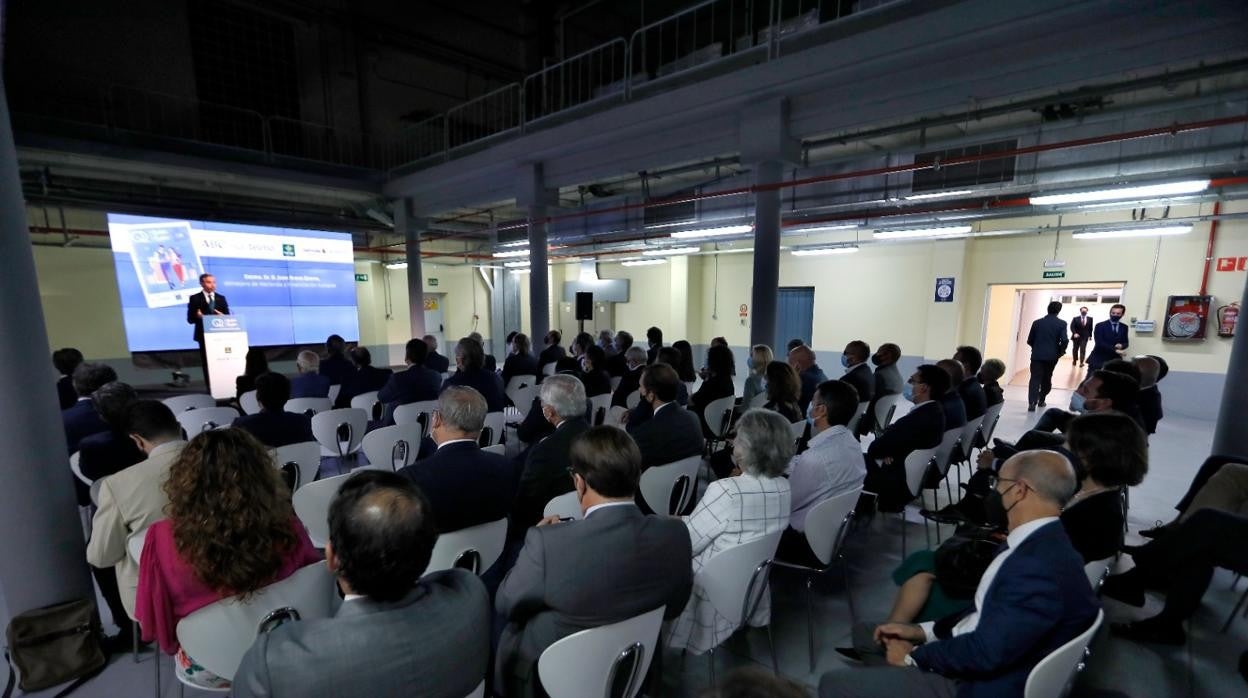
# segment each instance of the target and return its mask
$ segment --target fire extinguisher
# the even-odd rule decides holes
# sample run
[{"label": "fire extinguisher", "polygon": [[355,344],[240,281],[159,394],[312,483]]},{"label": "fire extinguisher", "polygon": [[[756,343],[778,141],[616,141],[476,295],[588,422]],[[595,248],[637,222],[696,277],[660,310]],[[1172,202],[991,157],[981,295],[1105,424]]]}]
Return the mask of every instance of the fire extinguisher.
[{"label": "fire extinguisher", "polygon": [[1238,303],[1233,303],[1223,306],[1218,309],[1217,314],[1219,322],[1217,335],[1221,337],[1233,337],[1240,308]]}]

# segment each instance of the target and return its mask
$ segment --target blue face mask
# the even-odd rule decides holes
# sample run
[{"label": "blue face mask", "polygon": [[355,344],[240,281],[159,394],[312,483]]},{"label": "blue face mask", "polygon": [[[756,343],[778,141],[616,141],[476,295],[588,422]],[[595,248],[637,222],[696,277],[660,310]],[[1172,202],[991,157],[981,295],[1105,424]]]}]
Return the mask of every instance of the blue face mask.
[{"label": "blue face mask", "polygon": [[1072,394],[1069,405],[1070,411],[1080,413],[1085,410],[1085,397],[1079,393],[1076,392]]},{"label": "blue face mask", "polygon": [[747,368],[752,370],[754,367],[754,363],[752,355],[748,356],[746,362]]},{"label": "blue face mask", "polygon": [[842,367],[848,368],[850,364],[849,356],[842,354],[841,357],[841,363]]},{"label": "blue face mask", "polygon": [[903,387],[903,396],[907,401],[914,402],[914,386],[910,383],[906,383]]},{"label": "blue face mask", "polygon": [[815,423],[815,418],[813,415],[814,402],[813,404],[813,400],[808,406],[806,413],[806,422],[813,427]]}]

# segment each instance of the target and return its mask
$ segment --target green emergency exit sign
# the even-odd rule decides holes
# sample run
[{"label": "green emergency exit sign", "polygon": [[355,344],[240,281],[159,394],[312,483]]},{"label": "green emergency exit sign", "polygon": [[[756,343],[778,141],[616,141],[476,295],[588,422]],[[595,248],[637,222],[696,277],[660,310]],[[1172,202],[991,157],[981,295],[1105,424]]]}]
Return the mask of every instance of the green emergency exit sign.
[{"label": "green emergency exit sign", "polygon": [[1043,279],[1057,279],[1065,277],[1065,271],[1043,271]]},{"label": "green emergency exit sign", "polygon": [[369,279],[368,274],[364,273],[355,273],[355,280],[358,282],[367,282]]},{"label": "green emergency exit sign", "polygon": [[427,280],[429,286],[435,287],[439,285],[439,281],[438,278],[430,278]]}]

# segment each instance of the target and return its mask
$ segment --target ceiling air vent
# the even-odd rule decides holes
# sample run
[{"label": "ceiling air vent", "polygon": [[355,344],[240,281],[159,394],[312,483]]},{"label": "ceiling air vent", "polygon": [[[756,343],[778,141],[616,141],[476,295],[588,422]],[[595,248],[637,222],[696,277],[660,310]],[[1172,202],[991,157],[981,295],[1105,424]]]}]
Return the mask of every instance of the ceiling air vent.
[{"label": "ceiling air vent", "polygon": [[[1013,181],[1015,174],[1016,156],[979,160],[967,163],[943,166],[914,172],[912,178],[912,192],[919,193],[964,188]],[[1017,139],[999,141],[917,154],[914,159],[915,165],[940,164],[959,157],[983,155],[1014,150],[1017,146]]]}]

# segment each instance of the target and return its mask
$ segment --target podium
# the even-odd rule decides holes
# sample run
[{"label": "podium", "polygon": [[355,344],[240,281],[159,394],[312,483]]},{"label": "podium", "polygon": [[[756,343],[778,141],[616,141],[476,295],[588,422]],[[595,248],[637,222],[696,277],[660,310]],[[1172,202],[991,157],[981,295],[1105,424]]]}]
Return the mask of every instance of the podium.
[{"label": "podium", "polygon": [[218,399],[230,399],[235,397],[235,379],[244,374],[246,366],[246,355],[249,348],[247,332],[242,317],[233,315],[214,315],[203,317],[204,343],[206,362],[205,370],[209,379],[212,397]]}]

